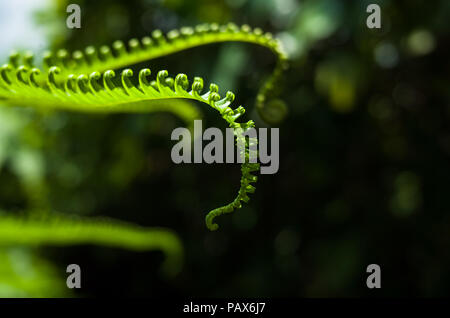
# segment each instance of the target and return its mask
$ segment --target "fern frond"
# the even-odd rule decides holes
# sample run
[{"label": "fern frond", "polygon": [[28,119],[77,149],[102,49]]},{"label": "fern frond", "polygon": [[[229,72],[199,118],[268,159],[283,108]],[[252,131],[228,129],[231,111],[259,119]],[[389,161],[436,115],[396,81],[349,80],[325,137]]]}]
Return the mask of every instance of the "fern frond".
[{"label": "fern frond", "polygon": [[[62,70],[56,66],[49,68],[46,83],[42,84],[35,78],[41,74],[38,69],[34,68],[30,70],[25,66],[14,67],[8,63],[0,68],[0,85],[2,89],[0,96],[10,104],[26,106],[31,105],[37,107],[51,107],[79,111],[96,112],[140,111],[144,112],[165,110],[169,109],[180,112],[185,110],[174,108],[174,103],[164,103],[164,101],[178,99],[190,99],[207,104],[220,113],[232,129],[243,131],[254,126],[253,121],[242,123],[235,121],[246,112],[242,105],[233,110],[230,106],[235,98],[234,93],[228,91],[223,99],[218,93],[219,87],[215,84],[210,84],[209,89],[206,93],[202,93],[204,85],[203,78],[195,77],[190,87],[187,76],[183,74],[178,74],[175,79],[168,77],[168,72],[164,70],[157,73],[156,80],[149,81],[148,77],[152,72],[148,69],[142,69],[139,73],[139,84],[135,85],[131,82],[132,70],[128,69],[122,71],[120,81],[114,81],[116,75],[113,70],[109,70],[104,73],[94,72],[90,74],[60,76]],[[241,206],[240,201],[248,201],[247,193],[254,191],[253,186],[249,187],[251,182],[256,182],[256,177],[249,173],[259,169],[258,165],[245,162],[242,166],[241,186],[238,195],[234,201],[226,206],[210,212],[207,218],[208,229],[217,230],[217,225],[212,223],[212,219],[216,216],[224,213],[228,213]],[[183,116],[193,116],[194,114],[183,114]]]},{"label": "fern frond", "polygon": [[[153,31],[151,35],[140,39],[131,39],[126,46],[122,41],[115,41],[111,48],[105,45],[98,48],[89,45],[84,51],[76,51],[70,54],[65,50],[60,50],[56,52],[47,52],[44,57],[44,67],[58,66],[63,67],[69,72],[82,73],[88,73],[94,69],[101,71],[112,69],[118,69],[130,65],[168,55],[192,48],[215,43],[228,42],[242,42],[255,44],[268,48],[281,60],[286,62],[287,57],[283,50],[279,41],[273,37],[271,33],[265,33],[259,28],[252,29],[248,24],[239,27],[232,23],[225,25],[220,25],[213,23],[199,25],[194,28],[184,27],[178,30],[172,30],[165,35],[159,30]],[[32,64],[32,58],[30,54],[25,54],[23,59],[28,61],[28,65]],[[21,54],[16,54],[14,58],[18,60]]]},{"label": "fern frond", "polygon": [[[195,105],[180,100],[176,100],[169,103],[162,98],[165,95],[144,94],[140,96],[135,94],[129,94],[137,91],[126,77],[130,74],[131,70],[122,73],[122,85],[116,85],[113,81],[116,74],[111,70],[102,75],[98,72],[94,72],[89,75],[85,74],[61,76],[61,70],[58,66],[50,68],[45,77],[37,67],[30,69],[26,66],[13,67],[10,63],[0,67],[0,99],[11,105],[22,106],[31,106],[37,108],[52,108],[95,113],[130,112],[170,112],[176,115],[188,124],[192,124],[193,120],[203,117]],[[141,73],[150,72],[143,69]],[[148,83],[143,77],[143,82]],[[152,103],[148,103],[151,99]]]},{"label": "fern frond", "polygon": [[[233,110],[230,106],[236,96],[230,91],[221,99],[217,85],[211,84],[207,92],[202,93],[204,87],[203,78],[195,77],[190,86],[186,74],[179,74],[174,78],[169,77],[167,71],[158,72],[155,80],[149,80],[150,70],[146,68],[140,70],[138,78],[133,80],[133,71],[127,68],[117,77],[114,69],[174,53],[191,48],[214,43],[234,41],[252,43],[269,48],[277,57],[277,64],[274,72],[257,95],[257,108],[262,118],[269,122],[276,122],[282,119],[286,110],[283,102],[273,98],[277,94],[278,83],[287,64],[287,57],[282,48],[280,42],[258,28],[252,29],[246,25],[239,27],[231,23],[223,26],[216,24],[205,24],[192,28],[187,27],[171,31],[165,37],[160,30],[154,31],[151,37],[145,37],[140,41],[136,39],[129,40],[128,47],[122,42],[116,41],[111,47],[103,46],[99,49],[89,46],[83,51],[76,51],[70,54],[65,50],[46,54],[43,59],[44,72],[35,66],[32,54],[28,53],[23,55],[16,52],[10,55],[9,63],[0,67],[0,99],[12,105],[62,109],[87,112],[143,112],[166,111],[172,112],[189,123],[201,116],[197,108],[182,101],[193,100],[206,104],[217,110],[230,127],[240,132],[235,135],[237,139],[243,138],[240,133],[254,126],[253,121],[242,123],[235,121],[244,114],[245,110],[241,105]],[[246,162],[241,165],[242,175],[238,194],[234,201],[223,207],[211,211],[206,218],[206,224],[211,231],[217,229],[218,225],[213,222],[215,217],[232,211],[241,207],[241,201],[248,202],[248,193],[253,193],[255,189],[252,185],[258,178],[251,173],[259,170],[259,165]],[[244,156],[248,159],[248,153]]]},{"label": "fern frond", "polygon": [[[192,48],[210,44],[225,42],[242,42],[256,44],[270,49],[277,58],[277,64],[272,74],[259,91],[256,100],[256,107],[263,120],[270,123],[277,123],[285,117],[286,108],[280,113],[279,107],[274,107],[270,101],[275,98],[283,72],[287,67],[288,58],[282,47],[281,42],[270,33],[265,33],[259,28],[252,29],[249,25],[238,26],[232,23],[221,25],[214,23],[210,24],[202,24],[195,27],[183,27],[178,30],[172,30],[165,35],[159,30],[153,31],[151,35],[140,39],[131,39],[127,45],[121,41],[114,42],[111,47],[105,45],[98,48],[92,46],[70,53],[64,49],[54,52],[46,52],[43,58],[42,65],[45,72],[55,66],[59,66],[62,75],[69,75],[73,74],[75,78],[82,74],[91,74],[95,71],[102,72],[122,68],[134,64],[175,53]],[[23,65],[30,68],[34,67],[33,57],[31,53],[21,54],[15,51],[10,57],[10,65],[16,67]]]},{"label": "fern frond", "polygon": [[70,217],[57,214],[46,215],[45,217],[30,216],[24,217],[14,217],[9,214],[0,214],[0,247],[22,245],[35,247],[42,246],[65,246],[83,244],[95,244],[114,247],[124,248],[137,251],[160,250],[165,253],[166,258],[162,268],[167,274],[172,275],[178,273],[182,265],[183,251],[181,243],[177,235],[168,229],[160,228],[146,228],[108,219],[85,219],[78,217]]}]

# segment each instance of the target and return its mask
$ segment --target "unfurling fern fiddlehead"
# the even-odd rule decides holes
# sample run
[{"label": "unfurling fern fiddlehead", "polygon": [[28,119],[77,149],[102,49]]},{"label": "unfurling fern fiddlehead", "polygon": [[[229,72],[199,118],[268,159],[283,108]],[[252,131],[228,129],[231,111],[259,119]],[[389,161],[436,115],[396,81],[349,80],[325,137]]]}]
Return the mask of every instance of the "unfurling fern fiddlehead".
[{"label": "unfurling fern fiddlehead", "polygon": [[[233,110],[230,106],[236,96],[229,91],[222,99],[218,93],[219,89],[217,85],[211,84],[208,92],[202,93],[204,86],[202,78],[195,77],[190,86],[186,74],[179,74],[174,78],[168,77],[167,71],[158,72],[155,80],[148,79],[151,73],[149,69],[140,69],[137,86],[132,82],[133,72],[130,68],[121,72],[119,85],[114,69],[199,46],[214,43],[234,41],[253,43],[269,48],[276,54],[278,61],[274,72],[257,96],[257,110],[264,115],[266,111],[265,106],[274,93],[276,84],[286,66],[286,57],[279,42],[268,33],[264,34],[260,29],[252,29],[247,26],[238,27],[233,24],[222,26],[215,24],[207,24],[191,28],[184,28],[169,32],[166,37],[159,31],[154,31],[151,37],[146,37],[141,40],[133,39],[129,41],[128,49],[121,41],[116,41],[111,48],[103,46],[98,50],[91,46],[86,48],[84,52],[76,51],[70,56],[66,50],[59,50],[56,54],[48,53],[44,56],[43,63],[44,72],[34,66],[32,54],[21,55],[17,53],[10,55],[10,62],[0,67],[0,99],[13,105],[63,109],[90,112],[139,112],[170,111],[187,120],[199,117],[195,108],[181,107],[172,101],[183,99],[195,100],[209,105],[217,111],[235,131],[242,131],[255,126],[252,120],[242,124],[236,121],[246,111],[241,105]],[[232,203],[212,211],[206,216],[206,224],[210,230],[216,230],[219,226],[212,222],[216,216],[230,212],[241,207],[241,201],[248,202],[248,193],[253,193],[255,189],[251,183],[255,183],[258,178],[250,173],[259,170],[259,165],[245,161],[241,167],[242,174],[240,187],[237,197]],[[172,102],[167,104],[163,100]]]}]

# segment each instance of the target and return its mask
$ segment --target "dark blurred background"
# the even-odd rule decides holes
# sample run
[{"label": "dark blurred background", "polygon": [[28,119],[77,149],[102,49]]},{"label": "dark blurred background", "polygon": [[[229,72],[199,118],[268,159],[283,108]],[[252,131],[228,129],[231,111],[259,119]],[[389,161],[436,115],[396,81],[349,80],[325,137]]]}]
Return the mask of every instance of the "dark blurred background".
[{"label": "dark blurred background", "polygon": [[[177,231],[185,247],[185,263],[181,273],[171,280],[158,274],[163,256],[160,252],[139,253],[104,247],[88,246],[38,249],[14,248],[0,249],[0,296],[280,296],[311,297],[398,296],[448,296],[450,289],[450,203],[449,192],[450,168],[450,62],[450,1],[221,0],[211,1],[154,0],[102,1],[0,1],[0,55],[4,62],[10,49],[22,48],[40,52],[47,48],[75,50],[148,35],[154,29],[168,30],[207,22],[249,24],[279,36],[291,58],[290,68],[285,74],[282,97],[290,109],[286,120],[275,127],[280,127],[280,171],[274,175],[261,175],[249,203],[236,213],[218,218],[220,230],[208,232],[203,217],[210,210],[232,201],[239,186],[240,170],[238,165],[174,165],[170,158],[170,131],[184,124],[172,114],[133,114],[95,115],[0,108],[0,209],[11,211],[43,209],[87,216],[106,216],[146,226],[163,226]],[[246,119],[254,119],[258,127],[266,127],[254,110],[256,93],[275,65],[276,59],[268,49],[246,44],[228,43],[200,47],[137,65],[157,71],[166,68],[170,74],[181,72],[215,82],[223,89],[236,92],[236,104],[247,107]],[[66,265],[72,263],[81,265],[83,278],[82,289],[76,292],[65,289]],[[65,26],[67,4],[78,3],[82,11],[82,29],[68,30]],[[371,290],[366,287],[366,267],[373,263],[381,265],[381,290]],[[382,10],[382,29],[368,29],[366,8],[369,3],[378,3]],[[226,127],[214,111],[200,104],[207,126]]]}]

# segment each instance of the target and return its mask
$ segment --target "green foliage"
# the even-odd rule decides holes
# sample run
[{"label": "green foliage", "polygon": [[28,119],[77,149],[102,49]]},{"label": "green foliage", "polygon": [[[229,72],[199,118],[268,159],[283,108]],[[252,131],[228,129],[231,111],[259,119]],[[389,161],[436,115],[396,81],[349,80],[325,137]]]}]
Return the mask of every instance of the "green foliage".
[{"label": "green foliage", "polygon": [[[11,53],[9,64],[0,67],[0,99],[11,105],[62,109],[84,112],[144,112],[167,111],[174,113],[189,123],[200,116],[196,108],[191,105],[172,103],[173,100],[194,100],[208,105],[217,110],[230,127],[235,129],[237,138],[241,138],[241,133],[254,125],[253,121],[239,123],[235,121],[244,114],[245,110],[241,105],[233,110],[230,106],[236,96],[229,90],[222,99],[217,84],[210,84],[208,92],[202,93],[204,86],[203,78],[195,77],[190,86],[186,74],[178,74],[175,78],[169,77],[166,70],[158,72],[155,80],[149,81],[151,71],[146,68],[140,70],[138,78],[133,81],[133,71],[127,68],[121,72],[120,81],[116,76],[115,69],[194,47],[213,43],[233,41],[253,43],[269,48],[276,54],[278,61],[274,72],[257,96],[257,108],[266,120],[277,117],[277,121],[281,121],[283,116],[270,116],[266,114],[276,113],[279,106],[275,110],[269,109],[270,105],[277,105],[281,103],[267,103],[268,99],[276,95],[277,83],[286,65],[287,56],[283,53],[279,42],[268,33],[264,34],[260,29],[252,29],[245,25],[239,28],[233,24],[222,26],[215,24],[208,24],[190,28],[186,27],[169,32],[166,37],[158,30],[153,32],[151,37],[146,37],[141,40],[133,39],[129,41],[128,50],[122,42],[116,41],[111,49],[105,45],[98,51],[92,46],[85,49],[85,53],[76,51],[70,56],[66,50],[60,50],[55,54],[47,53],[42,61],[46,75],[34,66],[32,54]],[[212,222],[216,216],[231,212],[249,200],[248,193],[253,193],[255,189],[252,185],[258,179],[250,173],[259,170],[259,165],[249,163],[247,159],[241,166],[242,175],[238,195],[233,202],[210,212],[205,219],[209,230],[216,230],[219,226]],[[245,157],[248,158],[247,146]]]},{"label": "green foliage", "polygon": [[[242,176],[237,196],[231,203],[213,210],[206,217],[206,226],[213,231],[219,227],[214,221],[216,217],[242,207],[241,202],[248,202],[250,193],[254,193],[257,179],[252,173],[259,170],[259,164],[249,162],[250,145],[258,140],[246,140],[241,133],[255,125],[253,121],[237,122],[245,112],[244,106],[231,108],[235,95],[229,91],[221,98],[217,84],[210,84],[207,91],[203,92],[205,84],[202,78],[194,77],[190,84],[187,75],[181,73],[171,78],[166,70],[159,71],[154,79],[150,80],[151,72],[148,68],[141,69],[135,77],[131,69],[122,70],[117,77],[118,69],[191,48],[214,43],[234,41],[252,43],[269,48],[279,58],[275,70],[257,95],[257,109],[263,119],[269,122],[279,122],[285,113],[279,114],[279,101],[276,108],[270,107],[275,100],[277,83],[286,64],[286,57],[277,41],[268,33],[264,34],[260,29],[251,30],[248,26],[238,27],[233,24],[223,26],[210,24],[170,31],[165,37],[160,31],[154,31],[151,37],[130,40],[127,47],[121,41],[115,41],[111,48],[103,46],[98,50],[90,46],[83,51],[76,51],[70,54],[64,49],[53,53],[47,52],[40,63],[35,64],[33,54],[12,52],[8,63],[0,67],[0,102],[7,105],[90,113],[138,113],[169,112],[179,117],[189,126],[202,115],[195,103],[205,104],[216,110],[235,132],[237,142],[245,144],[244,155],[245,160],[241,167]],[[41,292],[56,284],[58,280],[53,270],[44,266],[37,267],[33,258],[33,266],[40,270],[34,278],[24,279],[19,275],[13,275],[15,263],[10,256],[11,247],[69,246],[79,244],[94,244],[138,251],[161,250],[167,256],[162,267],[165,274],[172,276],[178,273],[182,265],[182,245],[177,235],[169,230],[161,228],[146,228],[107,219],[88,219],[58,214],[32,213],[22,216],[0,212],[0,258],[4,259],[0,272],[4,277],[0,283],[0,294],[23,296],[50,296]],[[63,294],[59,289],[56,294]]]},{"label": "green foliage", "polygon": [[137,251],[160,250],[166,254],[166,260],[162,268],[166,274],[171,275],[178,273],[182,265],[182,245],[176,234],[167,229],[159,228],[146,228],[104,218],[96,219],[85,219],[74,216],[70,217],[60,214],[37,214],[21,217],[15,217],[10,215],[0,214],[0,247],[4,247],[22,245],[34,247],[45,246],[67,246],[79,244],[95,244],[128,249]]},{"label": "green foliage", "polygon": [[70,296],[70,291],[67,287],[61,274],[62,271],[58,270],[55,266],[37,255],[36,251],[28,248],[18,247],[8,247],[6,248],[0,247],[0,298],[9,297],[53,297]]}]

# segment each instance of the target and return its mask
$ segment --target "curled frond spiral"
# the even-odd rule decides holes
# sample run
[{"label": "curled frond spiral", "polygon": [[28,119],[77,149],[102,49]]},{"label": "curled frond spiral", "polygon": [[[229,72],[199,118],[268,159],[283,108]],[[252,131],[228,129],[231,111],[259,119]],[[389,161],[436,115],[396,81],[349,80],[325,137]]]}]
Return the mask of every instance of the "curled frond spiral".
[{"label": "curled frond spiral", "polygon": [[[208,91],[203,94],[203,79],[199,77],[194,78],[189,90],[188,77],[184,74],[178,74],[174,80],[168,77],[168,72],[164,70],[157,73],[156,80],[149,82],[147,76],[152,72],[148,69],[142,69],[139,73],[139,85],[134,85],[129,79],[134,75],[131,69],[123,70],[120,76],[120,81],[113,80],[117,76],[113,70],[109,70],[103,73],[94,72],[89,75],[83,74],[76,76],[72,74],[66,76],[62,75],[59,67],[55,66],[50,68],[44,85],[37,84],[35,77],[40,75],[36,68],[30,71],[24,67],[15,68],[10,64],[6,64],[1,69],[1,74],[5,76],[2,86],[3,90],[0,95],[11,104],[18,105],[33,105],[37,107],[52,107],[77,111],[106,112],[140,111],[145,112],[167,110],[180,113],[180,116],[188,116],[182,113],[186,109],[176,109],[176,104],[162,102],[169,99],[191,99],[207,104],[218,112],[231,128],[238,129],[244,129],[255,126],[253,122],[240,123],[236,121],[244,114],[245,110],[241,105],[233,110],[230,106],[236,96],[229,91],[223,99],[218,93],[219,89],[216,84],[211,84]],[[237,197],[233,203],[210,212],[207,218],[207,225],[212,231],[218,227],[210,222],[215,216],[232,211],[241,206],[240,201],[248,201],[247,193],[251,193],[255,189],[248,184],[257,180],[249,173],[259,169],[256,164],[242,163],[242,171],[241,186]]]},{"label": "curled frond spiral", "polygon": [[[58,66],[64,75],[71,75],[90,74],[94,71],[102,72],[121,68],[196,47],[210,44],[226,42],[244,42],[266,47],[274,53],[277,59],[275,68],[256,96],[256,107],[262,119],[267,122],[273,124],[279,123],[286,116],[287,108],[284,106],[280,109],[280,100],[274,98],[278,96],[283,73],[288,63],[288,58],[279,40],[273,37],[271,33],[265,33],[259,28],[252,29],[249,25],[238,26],[232,23],[221,25],[212,23],[198,25],[194,27],[183,27],[178,30],[172,30],[165,35],[159,30],[153,31],[150,36],[146,36],[141,39],[130,39],[127,44],[121,41],[116,41],[110,46],[104,45],[98,48],[90,45],[83,50],[78,50],[71,53],[64,49],[53,52],[49,51],[45,53],[41,63],[44,71],[50,70],[52,66]],[[33,55],[28,52],[21,54],[14,51],[10,58],[10,63],[14,68],[21,63],[29,67],[33,66]],[[274,99],[278,101],[276,104],[270,102]]]}]

